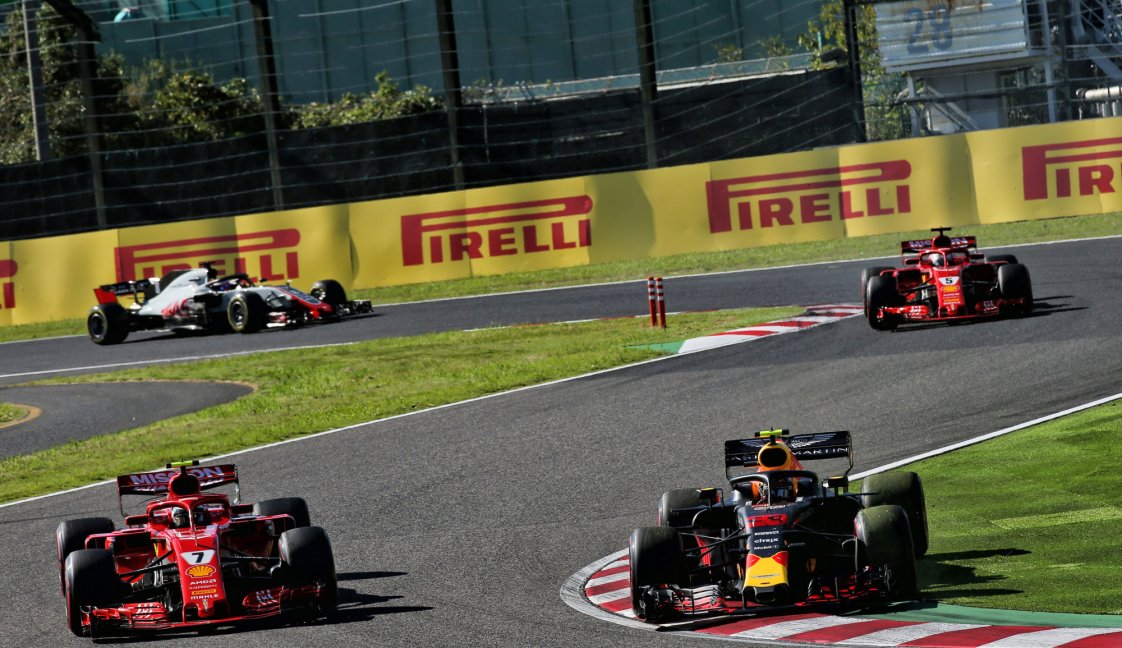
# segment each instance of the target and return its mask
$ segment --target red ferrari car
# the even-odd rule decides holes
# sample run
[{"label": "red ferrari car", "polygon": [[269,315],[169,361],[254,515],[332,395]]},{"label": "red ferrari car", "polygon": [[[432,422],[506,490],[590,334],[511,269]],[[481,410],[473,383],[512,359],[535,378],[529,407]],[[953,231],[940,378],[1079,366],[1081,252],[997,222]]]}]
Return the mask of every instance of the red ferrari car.
[{"label": "red ferrari car", "polygon": [[975,237],[950,237],[945,234],[951,228],[932,228],[936,235],[930,240],[914,240],[901,242],[903,268],[883,267],[865,268],[861,277],[863,301],[866,318],[872,328],[879,330],[893,330],[900,324],[923,322],[953,322],[1005,315],[1018,316],[1028,314],[1033,309],[1033,293],[1028,269],[1012,255],[982,255],[978,253]]},{"label": "red ferrari car", "polygon": [[[331,545],[324,529],[311,525],[307,505],[302,498],[278,498],[251,504],[238,504],[238,475],[235,465],[200,466],[197,461],[168,464],[168,470],[118,476],[119,508],[124,513],[123,495],[137,495],[149,498],[142,514],[124,516],[124,527],[117,529],[109,518],[85,518],[62,521],[57,530],[57,556],[69,628],[75,635],[96,637],[128,631],[189,629],[282,615],[307,621],[330,613],[336,606],[337,582]],[[205,491],[232,484],[235,496]]]}]

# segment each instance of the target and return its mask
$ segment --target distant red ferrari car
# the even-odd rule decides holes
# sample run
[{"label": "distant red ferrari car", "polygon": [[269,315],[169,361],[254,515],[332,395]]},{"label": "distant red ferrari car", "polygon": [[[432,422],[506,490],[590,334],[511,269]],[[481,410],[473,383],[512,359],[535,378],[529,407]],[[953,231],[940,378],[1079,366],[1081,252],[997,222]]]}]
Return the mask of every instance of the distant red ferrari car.
[{"label": "distant red ferrari car", "polygon": [[[197,461],[168,464],[168,470],[118,476],[119,508],[124,516],[123,495],[148,496],[143,514],[125,516],[123,528],[117,529],[109,518],[85,518],[62,521],[57,530],[57,554],[69,628],[75,635],[96,637],[128,631],[189,629],[281,615],[310,620],[335,610],[338,584],[330,542],[323,528],[311,526],[307,505],[302,498],[279,498],[251,504],[238,504],[238,477],[235,465],[199,466]],[[224,485],[233,485],[235,496],[203,492]]]},{"label": "distant red ferrari car", "polygon": [[903,268],[873,267],[863,270],[861,280],[865,315],[871,327],[878,330],[891,330],[901,324],[923,322],[952,322],[1004,315],[1018,316],[1028,314],[1033,309],[1033,293],[1028,269],[1012,255],[982,255],[978,253],[975,237],[950,237],[945,234],[951,228],[932,228],[936,235],[930,240],[901,241]]}]

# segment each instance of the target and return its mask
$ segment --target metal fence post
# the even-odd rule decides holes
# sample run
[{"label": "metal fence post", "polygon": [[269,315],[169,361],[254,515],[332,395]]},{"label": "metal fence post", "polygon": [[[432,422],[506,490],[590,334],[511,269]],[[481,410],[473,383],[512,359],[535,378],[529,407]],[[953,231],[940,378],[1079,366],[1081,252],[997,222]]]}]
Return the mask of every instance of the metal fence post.
[{"label": "metal fence post", "polygon": [[255,37],[258,63],[264,98],[264,117],[272,188],[273,208],[279,210],[284,208],[283,185],[281,176],[277,137],[276,117],[280,112],[273,45],[268,0],[249,0],[253,8]]},{"label": "metal fence post", "polygon": [[849,68],[853,90],[853,111],[855,126],[855,133],[857,142],[866,142],[867,138],[863,96],[863,89],[857,26],[857,12],[860,6],[857,0],[843,0],[843,8]]},{"label": "metal fence post", "polygon": [[100,41],[100,35],[96,26],[86,13],[72,4],[70,0],[44,0],[50,5],[69,23],[78,29],[80,41],[76,44],[84,106],[86,139],[91,169],[91,181],[98,228],[103,230],[108,226],[106,212],[101,154],[101,136],[93,87],[93,78],[96,73],[96,54],[92,43]]},{"label": "metal fence post", "polygon": [[454,17],[451,0],[435,0],[437,27],[440,51],[446,109],[448,121],[450,163],[452,167],[454,188],[458,190],[463,189],[465,184],[464,172],[460,155],[458,118],[462,102],[461,79],[459,69]]},{"label": "metal fence post", "polygon": [[29,79],[33,126],[35,134],[36,156],[37,161],[44,161],[52,158],[47,125],[45,101],[43,91],[43,82],[36,13],[41,5],[37,0],[23,0],[22,6]]},{"label": "metal fence post", "polygon": [[642,106],[647,168],[656,168],[658,163],[655,106],[657,99],[657,75],[652,14],[649,0],[634,0],[635,24],[639,66],[640,94]]}]

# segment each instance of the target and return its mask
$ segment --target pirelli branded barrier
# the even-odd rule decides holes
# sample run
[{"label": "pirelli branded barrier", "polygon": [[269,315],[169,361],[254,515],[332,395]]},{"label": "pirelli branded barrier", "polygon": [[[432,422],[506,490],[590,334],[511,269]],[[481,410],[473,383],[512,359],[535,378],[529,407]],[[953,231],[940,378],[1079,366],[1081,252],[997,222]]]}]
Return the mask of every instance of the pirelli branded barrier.
[{"label": "pirelli branded barrier", "polygon": [[578,266],[607,261],[873,235],[942,226],[950,227],[1122,211],[1122,119],[1113,118],[854,146],[643,171],[574,178],[262,214],[150,226],[43,239],[0,242],[0,326],[82,316],[92,304],[92,286],[150,276],[210,262],[222,273],[245,272],[268,281],[288,281],[305,290],[318,279],[335,278],[349,289],[425,282],[519,271]]}]

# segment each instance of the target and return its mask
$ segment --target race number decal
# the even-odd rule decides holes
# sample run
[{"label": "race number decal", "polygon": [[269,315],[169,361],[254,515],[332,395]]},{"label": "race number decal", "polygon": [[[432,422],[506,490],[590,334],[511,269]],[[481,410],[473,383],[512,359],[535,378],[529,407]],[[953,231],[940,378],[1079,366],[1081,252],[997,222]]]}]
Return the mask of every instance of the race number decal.
[{"label": "race number decal", "polygon": [[202,550],[200,551],[185,552],[183,555],[186,562],[193,565],[207,564],[212,562],[215,552],[214,550]]}]

